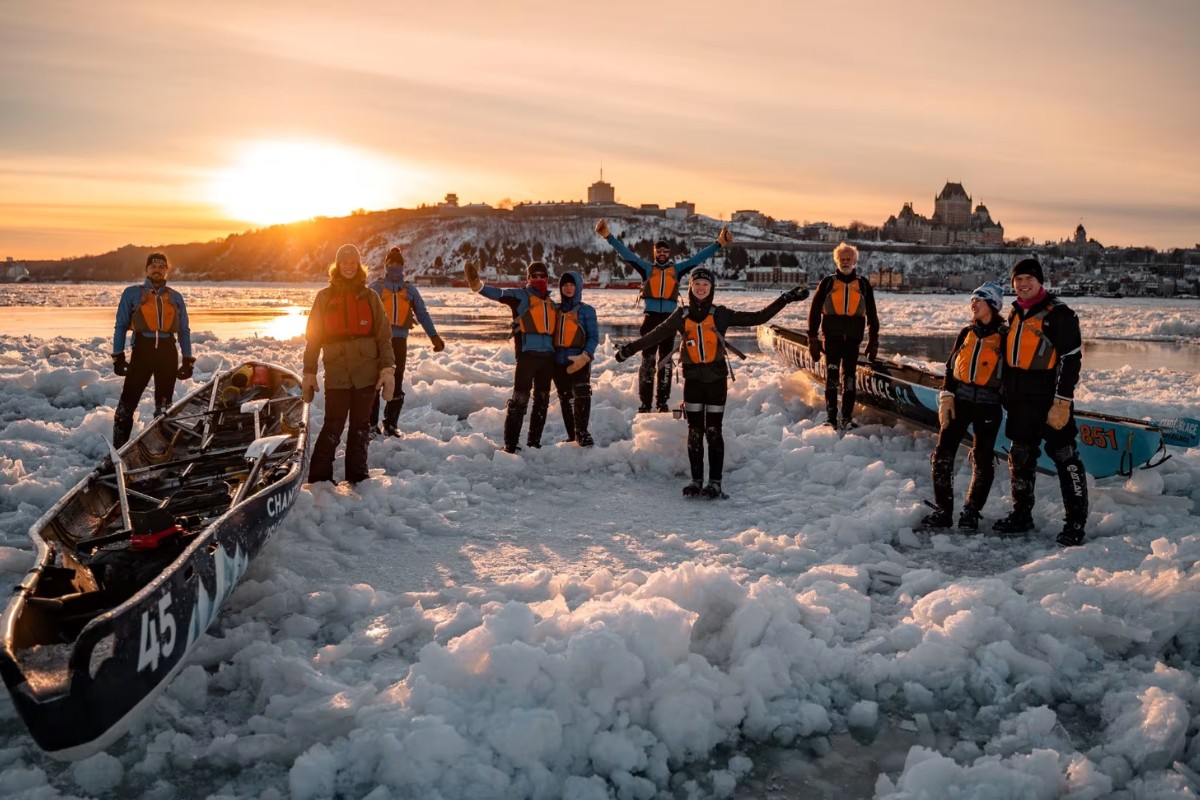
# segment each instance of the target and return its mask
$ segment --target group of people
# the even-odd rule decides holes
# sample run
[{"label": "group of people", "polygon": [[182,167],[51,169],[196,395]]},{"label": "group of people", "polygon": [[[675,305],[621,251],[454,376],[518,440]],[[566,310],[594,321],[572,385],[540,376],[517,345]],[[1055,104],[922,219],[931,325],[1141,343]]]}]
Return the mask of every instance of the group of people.
[{"label": "group of people", "polygon": [[[1009,456],[1013,510],[992,527],[1004,535],[1031,531],[1037,458],[1043,443],[1059,474],[1067,522],[1057,541],[1065,547],[1082,544],[1088,511],[1086,475],[1077,449],[1072,397],[1081,369],[1081,335],[1075,312],[1044,288],[1043,268],[1035,258],[1021,258],[1012,266],[1011,281],[1018,297],[1003,320],[1003,288],[991,281],[972,292],[971,321],[960,333],[949,358],[939,404],[939,438],[931,459],[935,510],[922,521],[929,528],[950,528],[954,522],[953,479],[955,453],[970,426],[972,477],[957,527],[976,531],[994,478],[993,451],[1003,410],[1007,412],[1006,434],[1013,444]],[[437,353],[444,347],[417,287],[405,280],[403,251],[394,246],[386,256],[383,278],[370,284],[358,248],[349,244],[340,247],[329,270],[329,285],[318,292],[307,320],[302,386],[306,402],[318,392],[318,358],[325,363],[325,416],[310,460],[309,481],[332,481],[334,452],[348,423],[345,478],[352,484],[368,478],[367,455],[371,435],[397,436],[409,332],[419,321]],[[730,377],[729,353],[744,358],[726,339],[728,328],[764,324],[789,304],[808,298],[805,287],[790,289],[759,311],[741,311],[715,304],[716,275],[701,265],[733,240],[724,226],[713,243],[686,260],[673,261],[669,242],[655,241],[652,262],[641,257],[616,238],[602,218],[594,228],[642,278],[642,336],[617,348],[617,363],[642,353],[637,385],[640,413],[669,411],[677,335],[691,480],[682,488],[684,496],[721,497],[724,456],[723,421]],[[516,352],[514,382],[503,425],[503,450],[516,454],[526,413],[530,412],[525,447],[540,448],[552,386],[557,394],[568,442],[591,448],[591,368],[600,336],[595,308],[583,301],[584,278],[571,270],[560,275],[558,300],[550,296],[548,265],[533,260],[524,287],[503,289],[486,285],[475,262],[463,269],[471,291],[510,308]],[[190,379],[195,365],[184,297],[166,285],[170,264],[165,254],[155,252],[147,258],[145,282],[125,289],[118,304],[112,357],[115,374],[126,376],[114,421],[113,440],[118,448],[129,439],[134,411],[152,377],[157,415],[170,406],[175,381]],[[833,251],[836,271],[820,280],[807,315],[810,356],[825,365],[826,424],[842,431],[852,427],[858,357],[865,336],[867,360],[877,358],[880,327],[871,285],[857,273],[858,249],[843,242]],[[125,359],[126,339],[133,332],[132,356]],[[680,292],[683,277],[689,277],[686,298]]]}]

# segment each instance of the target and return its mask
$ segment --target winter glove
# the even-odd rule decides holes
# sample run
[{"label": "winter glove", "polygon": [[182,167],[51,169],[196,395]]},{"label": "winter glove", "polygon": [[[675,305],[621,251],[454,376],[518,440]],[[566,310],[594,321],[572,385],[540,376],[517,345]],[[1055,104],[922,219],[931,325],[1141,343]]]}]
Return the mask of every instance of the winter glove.
[{"label": "winter glove", "polygon": [[595,225],[594,229],[597,234],[603,238],[606,238],[611,234],[605,219],[601,218]]},{"label": "winter glove", "polygon": [[633,353],[628,348],[628,344],[620,346],[614,355],[615,359],[619,364],[629,359]]},{"label": "winter glove", "polygon": [[1056,396],[1046,418],[1046,424],[1056,430],[1060,430],[1065,427],[1070,417],[1071,407],[1071,400]]},{"label": "winter glove", "polygon": [[381,370],[376,386],[377,390],[381,391],[382,398],[385,402],[393,399],[395,388],[395,367],[386,367]]},{"label": "winter glove", "polygon": [[128,373],[128,364],[124,352],[112,354],[114,374],[118,376],[126,376]]},{"label": "winter glove", "polygon": [[319,391],[319,388],[316,374],[304,373],[302,377],[302,398],[305,403],[312,403],[315,393]]},{"label": "winter glove", "polygon": [[590,356],[584,352],[578,355],[568,357],[569,364],[566,369],[567,374],[571,374],[576,372],[586,365],[592,360]]},{"label": "winter glove", "polygon": [[438,353],[445,349],[445,341],[439,336],[435,335],[430,338],[433,352]]},{"label": "winter glove", "polygon": [[482,286],[482,282],[479,277],[479,266],[474,262],[466,262],[464,265],[464,274],[472,291],[478,292]]},{"label": "winter glove", "polygon": [[944,391],[939,395],[938,408],[938,415],[940,428],[944,430],[949,426],[954,417],[955,396],[950,391]]},{"label": "winter glove", "polygon": [[724,247],[730,244],[733,240],[733,236],[726,226],[722,226],[717,237],[717,244]]},{"label": "winter glove", "polygon": [[865,349],[865,356],[868,361],[876,361],[878,354],[878,349],[879,345],[877,340],[873,339],[868,341],[868,343]]},{"label": "winter glove", "polygon": [[178,380],[190,380],[193,376],[196,359],[193,357],[184,357],[178,370],[176,376]]},{"label": "winter glove", "polygon": [[801,287],[795,287],[781,294],[781,298],[788,304],[801,301],[807,298],[809,295],[807,288]]},{"label": "winter glove", "polygon": [[811,357],[814,362],[819,362],[822,356],[822,350],[821,339],[814,337],[810,337],[808,345],[809,352]]}]

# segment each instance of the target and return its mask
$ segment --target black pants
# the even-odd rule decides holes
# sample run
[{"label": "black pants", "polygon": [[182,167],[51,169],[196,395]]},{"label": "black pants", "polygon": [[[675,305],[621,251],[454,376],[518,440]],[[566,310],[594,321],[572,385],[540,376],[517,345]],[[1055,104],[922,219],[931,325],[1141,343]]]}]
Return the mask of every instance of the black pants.
[{"label": "black pants", "polygon": [[[402,384],[406,366],[407,346],[408,338],[394,337],[391,341],[396,363],[395,382],[395,389],[392,399],[386,402],[384,406],[384,425],[391,428],[395,428],[404,403],[405,395],[402,389]],[[371,427],[377,425],[379,421],[379,413],[381,401],[381,395],[377,392],[373,400],[371,411]]]},{"label": "black pants", "polygon": [[[675,337],[669,337],[656,345],[642,350],[642,361],[638,375],[639,400],[641,408],[649,408],[653,402],[661,409],[667,407],[670,396],[673,361],[671,355],[675,345]],[[654,312],[646,312],[639,330],[640,335],[645,335],[671,316],[670,313]],[[657,379],[657,392],[655,392],[655,383]]]},{"label": "black pants", "polygon": [[968,426],[972,427],[973,443],[969,456],[972,467],[972,479],[966,495],[965,505],[979,512],[986,503],[994,478],[994,449],[1003,410],[998,403],[977,403],[956,399],[954,415],[948,426],[940,430],[937,444],[931,459],[935,502],[940,509],[953,510],[953,484],[954,462],[957,450],[966,433]]},{"label": "black pants", "polygon": [[1052,392],[1036,396],[1024,396],[1010,392],[1005,399],[1007,418],[1005,433],[1012,442],[1009,459],[1014,512],[1030,516],[1034,503],[1034,492],[1039,445],[1044,441],[1046,452],[1054,463],[1059,479],[1065,510],[1066,522],[1086,525],[1089,505],[1085,471],[1076,446],[1077,424],[1072,411],[1065,426],[1060,430],[1055,430],[1045,423],[1054,398]]},{"label": "black pants", "polygon": [[[851,421],[856,398],[856,384],[857,362],[862,340],[836,337],[826,337],[824,344],[824,355],[826,363],[825,397],[828,421],[834,423]],[[841,415],[839,420],[838,410],[839,390],[841,403]]]},{"label": "black pants", "polygon": [[703,481],[704,467],[704,444],[708,442],[709,481],[722,481],[724,453],[723,418],[727,395],[727,380],[706,382],[684,378],[684,406],[688,427],[687,448],[692,480]]},{"label": "black pants", "polygon": [[567,364],[556,364],[553,373],[553,383],[558,397],[565,430],[569,441],[574,441],[589,434],[590,413],[592,389],[590,383],[591,361],[572,374],[567,372]]},{"label": "black pants", "polygon": [[539,448],[548,410],[550,391],[554,373],[554,358],[552,353],[525,352],[517,355],[513,394],[508,402],[504,428],[504,442],[506,449],[512,451],[516,449],[525,414],[530,404],[531,392],[533,402],[527,439],[527,445]]},{"label": "black pants", "polygon": [[113,443],[118,449],[130,439],[134,413],[143,393],[153,377],[156,415],[171,405],[179,363],[179,354],[173,337],[161,339],[156,343],[154,339],[135,333],[129,367],[115,413],[113,432]]},{"label": "black pants", "polygon": [[353,484],[368,479],[369,417],[372,399],[378,395],[374,386],[353,389],[325,389],[324,421],[313,451],[309,468],[309,482],[332,481],[334,455],[348,420],[349,426],[345,459],[345,479]]}]

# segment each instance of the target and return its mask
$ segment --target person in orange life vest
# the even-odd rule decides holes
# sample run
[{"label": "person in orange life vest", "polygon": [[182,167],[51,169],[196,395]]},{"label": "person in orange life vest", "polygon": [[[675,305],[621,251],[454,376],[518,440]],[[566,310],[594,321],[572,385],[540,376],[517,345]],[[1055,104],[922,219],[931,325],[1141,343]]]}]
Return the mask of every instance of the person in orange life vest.
[{"label": "person in orange life vest", "polygon": [[972,428],[973,442],[969,456],[972,466],[972,478],[958,522],[959,529],[973,531],[978,529],[981,511],[987,500],[994,478],[994,448],[1002,416],[1000,392],[1007,327],[999,313],[1003,304],[1003,289],[998,283],[988,281],[973,291],[970,299],[971,323],[960,331],[946,365],[945,377],[939,399],[939,434],[936,447],[930,459],[936,510],[924,518],[923,525],[932,528],[949,528],[953,519],[953,480],[955,455],[968,427]]},{"label": "person in orange life vest", "polygon": [[1057,471],[1065,509],[1065,525],[1056,542],[1064,547],[1082,544],[1089,509],[1086,474],[1076,446],[1077,427],[1073,413],[1073,394],[1081,372],[1081,331],[1076,313],[1044,288],[1044,272],[1037,258],[1019,258],[1011,269],[1011,280],[1017,296],[1009,313],[1001,400],[1007,413],[1005,433],[1012,442],[1009,459],[1013,511],[993,525],[993,530],[1003,534],[1022,533],[1033,529],[1032,513],[1039,446],[1042,441]]},{"label": "person in orange life vest", "polygon": [[371,422],[377,434],[395,437],[400,435],[397,426],[405,397],[402,385],[405,372],[409,330],[419,321],[430,340],[433,352],[441,352],[446,345],[438,334],[419,291],[413,284],[406,282],[404,258],[399,247],[392,247],[386,256],[384,277],[371,283],[369,287],[380,296],[391,326],[391,344],[396,364],[395,391],[391,399],[384,404],[383,425],[379,427],[380,399],[376,394],[371,411]]},{"label": "person in orange life vest", "polygon": [[[733,236],[725,226],[720,229],[715,243],[704,248],[690,258],[677,262],[672,262],[670,244],[664,240],[655,241],[652,263],[637,255],[611,233],[605,219],[599,219],[594,230],[609,243],[623,260],[639,273],[643,280],[641,292],[645,311],[639,334],[645,335],[666,320],[678,306],[678,287],[680,280],[695,267],[712,258],[718,250],[732,242]],[[671,359],[672,341],[669,337],[660,342],[657,349],[647,349],[643,351],[638,383],[640,404],[639,413],[650,412],[653,399],[658,412],[668,412],[673,366]],[[657,393],[654,387],[657,376]]]},{"label": "person in orange life vest", "polygon": [[[162,415],[171,403],[176,379],[185,380],[192,378],[195,361],[192,351],[189,322],[185,301],[180,293],[166,286],[170,265],[165,253],[154,252],[147,257],[144,283],[126,287],[120,298],[116,315],[112,354],[114,374],[126,377],[114,416],[113,443],[118,449],[130,439],[135,409],[152,377],[154,381],[155,416]],[[131,360],[127,361],[125,355],[126,333],[133,331]],[[181,349],[183,357],[181,365],[178,357]]]},{"label": "person in orange life vest", "polygon": [[[616,354],[616,360],[621,363],[643,348],[671,339],[678,333],[681,338],[680,354],[684,383],[684,407],[688,425],[687,448],[692,480],[683,489],[684,496],[723,497],[722,480],[724,454],[723,421],[730,372],[726,357],[725,332],[731,327],[765,324],[789,303],[801,301],[809,295],[807,289],[797,287],[782,294],[762,310],[754,312],[740,311],[713,304],[715,275],[707,268],[695,268],[691,274],[686,307],[677,308],[665,322],[637,340],[621,345]],[[708,443],[709,483],[701,487],[704,471],[704,444]]]},{"label": "person in orange life vest", "polygon": [[544,262],[534,261],[527,264],[527,286],[515,289],[501,289],[487,285],[480,279],[478,265],[470,262],[465,265],[464,272],[472,291],[509,307],[513,315],[514,339],[517,351],[513,393],[507,404],[503,435],[505,452],[517,453],[520,432],[532,393],[532,407],[526,443],[528,447],[539,448],[547,414],[554,369],[554,334],[557,326],[558,308],[548,295],[548,269]]},{"label": "person in orange life vest", "polygon": [[597,317],[594,307],[582,301],[583,279],[578,272],[568,271],[560,277],[560,297],[558,321],[555,332],[555,364],[553,377],[568,441],[573,441],[584,447],[591,447],[595,443],[589,431],[592,391],[590,382],[591,366],[599,339]]},{"label": "person in orange life vest", "polygon": [[[874,361],[878,352],[879,323],[872,288],[867,279],[858,275],[855,268],[858,260],[858,250],[853,246],[842,241],[832,253],[838,269],[821,280],[813,297],[809,312],[807,332],[810,354],[814,362],[819,362],[823,351],[826,364],[825,396],[828,426],[845,430],[851,427],[856,395],[855,385],[859,350],[866,331],[867,335],[866,358]],[[839,388],[841,403],[839,420]]]},{"label": "person in orange life vest", "polygon": [[338,249],[334,264],[329,267],[329,285],[317,293],[307,323],[302,385],[305,401],[310,403],[318,389],[317,372],[319,356],[323,362],[325,371],[324,421],[315,443],[309,467],[309,482],[333,481],[333,459],[344,429],[349,421],[345,462],[345,479],[352,485],[367,479],[370,414],[373,400],[380,390],[385,401],[391,400],[395,387],[395,358],[391,345],[392,338],[388,315],[378,295],[366,286],[367,273],[355,245],[345,244]]}]

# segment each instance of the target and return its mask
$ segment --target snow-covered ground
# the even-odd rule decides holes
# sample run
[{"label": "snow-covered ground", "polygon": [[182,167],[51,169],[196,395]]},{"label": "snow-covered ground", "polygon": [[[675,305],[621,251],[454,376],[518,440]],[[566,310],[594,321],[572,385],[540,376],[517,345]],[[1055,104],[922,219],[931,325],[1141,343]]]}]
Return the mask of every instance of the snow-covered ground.
[{"label": "snow-covered ground", "polygon": [[[564,444],[556,403],[540,451],[496,452],[513,368],[509,343],[458,339],[434,355],[418,331],[409,355],[402,439],[371,444],[372,479],[356,487],[307,486],[184,670],[134,729],[107,752],[72,765],[51,761],[32,744],[6,695],[0,699],[0,797],[580,798],[777,797],[799,772],[822,779],[789,796],[856,796],[828,788],[839,771],[879,798],[1193,797],[1200,791],[1200,565],[1200,451],[1179,451],[1158,469],[1092,482],[1088,542],[1067,552],[1052,546],[1063,512],[1056,479],[1040,478],[1035,533],[1025,539],[913,534],[929,490],[930,434],[860,409],[863,427],[843,439],[824,427],[810,385],[758,354],[739,366],[729,394],[725,501],[683,500],[684,424],[665,415],[634,416],[635,363],[615,364],[613,341],[602,343],[594,372],[593,450]],[[85,339],[0,335],[0,591],[19,581],[32,560],[26,529],[103,454],[122,380],[110,374],[109,330]],[[1080,406],[1138,416],[1197,416],[1200,376],[1153,368],[1091,371],[1085,362]],[[1087,337],[1193,340],[1200,335],[1195,304],[1078,300]],[[958,330],[966,313],[965,297],[880,296],[883,324],[912,333]],[[198,380],[223,363],[266,359],[299,369],[302,340],[224,339],[197,333]],[[299,287],[189,287],[191,304],[276,298],[305,303]],[[432,314],[508,312],[464,291],[426,291]],[[591,293],[604,321],[637,321],[630,293]],[[984,516],[991,521],[1006,512],[1007,477],[1002,467]],[[718,292],[718,303],[757,309],[771,296]],[[79,305],[116,303],[102,286]],[[776,320],[800,325],[803,303]],[[956,480],[960,499],[968,477],[963,457]],[[71,306],[69,287],[50,301]]]}]

